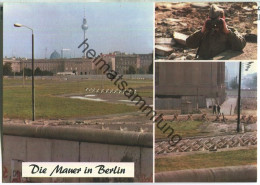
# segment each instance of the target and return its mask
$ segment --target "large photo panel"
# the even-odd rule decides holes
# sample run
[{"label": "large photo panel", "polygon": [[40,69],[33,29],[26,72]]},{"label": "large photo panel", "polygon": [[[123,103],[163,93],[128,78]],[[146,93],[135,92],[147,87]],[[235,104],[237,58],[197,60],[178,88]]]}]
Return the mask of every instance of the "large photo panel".
[{"label": "large photo panel", "polygon": [[[3,182],[153,182],[153,126],[152,122],[153,100],[153,3],[4,3],[4,10],[3,91],[4,95],[3,100]],[[22,176],[22,165],[25,162],[113,162],[134,164],[134,176],[125,178],[114,177],[98,178],[84,178],[35,178]],[[107,170],[111,172],[122,172],[116,167]]]}]

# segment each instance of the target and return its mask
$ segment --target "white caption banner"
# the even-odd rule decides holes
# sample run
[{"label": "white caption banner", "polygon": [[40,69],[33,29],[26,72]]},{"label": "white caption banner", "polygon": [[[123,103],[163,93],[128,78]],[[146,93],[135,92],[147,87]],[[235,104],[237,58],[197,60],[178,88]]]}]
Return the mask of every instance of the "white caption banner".
[{"label": "white caption banner", "polygon": [[129,178],[134,177],[134,162],[91,162],[87,163],[81,162],[22,162],[22,177],[117,177],[124,178],[128,177]]}]

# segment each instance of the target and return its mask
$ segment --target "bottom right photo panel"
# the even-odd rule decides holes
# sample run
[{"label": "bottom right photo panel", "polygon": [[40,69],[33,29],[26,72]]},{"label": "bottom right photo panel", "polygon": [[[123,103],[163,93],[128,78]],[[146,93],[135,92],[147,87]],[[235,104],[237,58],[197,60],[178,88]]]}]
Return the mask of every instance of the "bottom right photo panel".
[{"label": "bottom right photo panel", "polygon": [[157,115],[155,122],[155,182],[257,182],[257,66],[256,61],[238,62],[155,62],[155,108]]}]

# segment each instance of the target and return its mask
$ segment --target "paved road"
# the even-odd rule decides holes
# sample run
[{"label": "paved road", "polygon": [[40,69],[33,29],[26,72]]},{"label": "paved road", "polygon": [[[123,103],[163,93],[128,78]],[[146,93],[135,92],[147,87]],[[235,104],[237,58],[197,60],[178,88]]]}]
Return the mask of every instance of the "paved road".
[{"label": "paved road", "polygon": [[[234,110],[236,106],[237,102],[237,98],[228,98],[221,106],[221,113],[224,113],[224,115],[230,115],[230,109],[231,111],[231,116],[232,115],[234,115]],[[231,105],[232,107],[232,111],[231,109]]]}]

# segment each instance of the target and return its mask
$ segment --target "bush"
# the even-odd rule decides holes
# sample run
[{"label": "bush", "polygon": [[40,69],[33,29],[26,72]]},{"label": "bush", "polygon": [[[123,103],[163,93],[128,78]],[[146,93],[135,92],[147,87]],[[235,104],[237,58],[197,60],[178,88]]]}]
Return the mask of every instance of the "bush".
[{"label": "bush", "polygon": [[3,67],[3,74],[4,76],[8,76],[13,75],[11,64],[12,63],[8,62],[4,64]]}]

